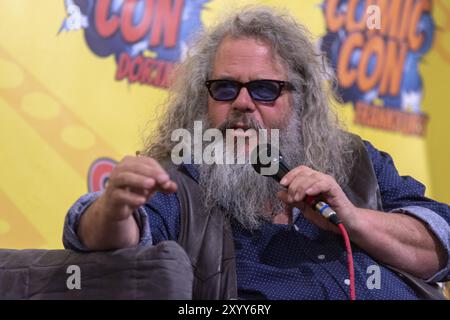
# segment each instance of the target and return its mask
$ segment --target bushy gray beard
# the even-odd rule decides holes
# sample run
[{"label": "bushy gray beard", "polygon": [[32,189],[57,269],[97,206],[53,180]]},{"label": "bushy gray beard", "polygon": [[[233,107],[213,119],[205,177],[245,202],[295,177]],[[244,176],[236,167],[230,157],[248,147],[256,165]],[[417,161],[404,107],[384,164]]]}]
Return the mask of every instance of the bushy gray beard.
[{"label": "bushy gray beard", "polygon": [[[275,215],[283,212],[284,205],[275,194],[282,189],[278,182],[271,178],[256,173],[248,159],[245,164],[199,164],[200,183],[205,207],[207,212],[217,209],[229,217],[233,218],[244,228],[250,230],[258,229],[263,221],[271,221]],[[298,116],[294,116],[286,120],[287,125],[282,126],[286,129],[280,129],[280,151],[289,166],[293,168],[303,163],[302,146]],[[256,130],[260,129],[259,123],[245,114],[235,115],[218,129],[231,128],[233,123],[243,119],[252,128]]]}]

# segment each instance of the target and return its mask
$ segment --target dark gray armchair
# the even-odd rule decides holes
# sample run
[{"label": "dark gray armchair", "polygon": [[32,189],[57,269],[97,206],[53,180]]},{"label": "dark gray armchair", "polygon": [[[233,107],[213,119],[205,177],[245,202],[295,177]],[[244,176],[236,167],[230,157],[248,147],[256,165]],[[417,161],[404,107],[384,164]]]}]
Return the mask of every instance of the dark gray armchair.
[{"label": "dark gray armchair", "polygon": [[131,248],[105,252],[82,253],[69,250],[14,250],[4,249],[0,250],[0,299],[191,299],[192,293],[193,274],[191,264],[185,252],[176,242],[166,241],[154,246],[149,246],[138,248]]}]

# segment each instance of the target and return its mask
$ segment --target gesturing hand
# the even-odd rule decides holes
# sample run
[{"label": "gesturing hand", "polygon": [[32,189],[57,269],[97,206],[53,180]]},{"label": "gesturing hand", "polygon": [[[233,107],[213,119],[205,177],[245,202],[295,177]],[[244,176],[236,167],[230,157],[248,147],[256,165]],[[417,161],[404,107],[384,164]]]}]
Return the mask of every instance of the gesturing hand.
[{"label": "gesturing hand", "polygon": [[142,205],[157,191],[168,193],[175,192],[177,188],[176,184],[172,181],[167,173],[155,159],[148,157],[141,157],[127,156],[116,165],[111,174],[108,182],[105,191],[99,199],[99,209],[113,221],[124,220],[128,218],[136,208]]}]

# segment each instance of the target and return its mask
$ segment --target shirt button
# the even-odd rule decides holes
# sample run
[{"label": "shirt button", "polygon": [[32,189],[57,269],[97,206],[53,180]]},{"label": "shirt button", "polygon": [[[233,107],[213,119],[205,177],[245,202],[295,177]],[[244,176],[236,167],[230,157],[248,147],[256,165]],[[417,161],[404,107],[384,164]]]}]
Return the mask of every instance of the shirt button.
[{"label": "shirt button", "polygon": [[325,255],[319,255],[318,258],[320,260],[324,260],[325,259]]},{"label": "shirt button", "polygon": [[344,282],[346,285],[350,285],[350,280],[349,279],[345,279]]}]

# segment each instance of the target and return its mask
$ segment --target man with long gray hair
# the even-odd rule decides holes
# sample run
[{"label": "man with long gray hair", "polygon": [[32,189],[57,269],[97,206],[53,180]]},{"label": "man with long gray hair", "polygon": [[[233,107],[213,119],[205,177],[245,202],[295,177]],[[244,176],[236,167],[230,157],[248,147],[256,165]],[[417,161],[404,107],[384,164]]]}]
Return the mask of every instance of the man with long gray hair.
[{"label": "man with long gray hair", "polygon": [[[449,278],[450,213],[447,205],[425,198],[423,185],[411,178],[399,176],[389,155],[377,150],[368,142],[344,130],[331,106],[332,87],[323,80],[330,78],[321,55],[317,54],[307,30],[290,16],[268,8],[251,8],[232,15],[201,36],[176,71],[167,110],[154,135],[149,138],[140,156],[126,156],[114,169],[104,192],[85,195],[69,210],[64,231],[64,243],[67,248],[86,251],[115,249],[175,240],[181,244],[191,259],[195,276],[193,297],[215,299],[237,298],[246,299],[346,299],[350,295],[346,253],[338,228],[308,205],[306,199],[321,199],[331,207],[347,230],[353,245],[356,291],[360,299],[415,299],[423,297],[399,273],[404,273],[429,282],[444,281]],[[174,149],[181,143],[172,135],[177,128],[194,135],[195,123],[200,121],[203,129],[216,130],[225,139],[214,143],[216,157],[233,152],[246,155],[244,163],[191,163],[198,153],[190,156],[184,147],[183,164],[173,164]],[[263,129],[272,144],[277,144],[285,162],[292,168],[280,182],[256,173],[252,166],[250,139]],[[370,287],[368,270],[381,270],[381,285]],[[239,147],[232,143],[243,138],[246,142]],[[199,143],[188,139],[184,146]],[[199,149],[202,156],[206,148]]]}]

